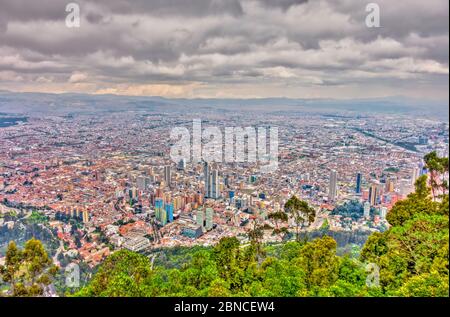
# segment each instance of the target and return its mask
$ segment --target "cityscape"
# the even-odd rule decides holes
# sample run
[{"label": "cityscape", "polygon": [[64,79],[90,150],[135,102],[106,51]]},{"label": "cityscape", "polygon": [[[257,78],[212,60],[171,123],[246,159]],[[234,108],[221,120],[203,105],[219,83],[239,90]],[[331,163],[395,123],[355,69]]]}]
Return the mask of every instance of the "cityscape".
[{"label": "cityscape", "polygon": [[[282,209],[289,198],[294,195],[308,202],[316,210],[317,218],[306,230],[315,231],[327,223],[331,231],[359,231],[369,233],[387,230],[386,215],[395,203],[414,191],[414,182],[426,172],[422,156],[434,150],[443,155],[448,152],[448,123],[435,120],[384,115],[336,115],[310,113],[293,115],[245,112],[224,119],[200,113],[155,113],[151,111],[130,111],[111,114],[53,117],[30,117],[24,122],[0,130],[2,141],[2,154],[0,198],[2,214],[14,210],[25,215],[36,210],[49,218],[48,225],[67,246],[57,251],[66,254],[79,254],[81,260],[94,267],[114,250],[124,248],[137,252],[150,253],[155,249],[178,246],[213,245],[223,237],[238,236],[245,243],[254,218],[258,218],[272,228],[274,224],[269,215]],[[170,128],[176,126],[192,126],[192,120],[200,117],[211,126],[220,125],[243,126],[252,120],[267,126],[279,126],[279,169],[270,173],[262,173],[257,163],[188,163],[184,159],[174,163],[170,156]],[[355,219],[332,211],[348,202],[357,202],[363,206],[363,214]],[[265,242],[281,242],[281,236],[273,236],[270,228],[263,237]],[[72,221],[78,223],[81,239],[70,231]],[[1,226],[12,226],[16,224],[2,220]],[[99,239],[99,235],[107,237],[104,242]]]},{"label": "cityscape", "polygon": [[[193,301],[172,303],[164,310],[208,313],[221,306],[218,302],[203,307],[194,298],[237,298],[224,305],[228,312],[278,310],[268,298],[335,297],[448,297],[449,131],[448,0],[418,0],[363,2],[355,0],[172,0],[44,1],[0,0],[0,299],[14,297],[112,297],[189,298]],[[238,298],[256,298],[255,302],[242,306]]]}]

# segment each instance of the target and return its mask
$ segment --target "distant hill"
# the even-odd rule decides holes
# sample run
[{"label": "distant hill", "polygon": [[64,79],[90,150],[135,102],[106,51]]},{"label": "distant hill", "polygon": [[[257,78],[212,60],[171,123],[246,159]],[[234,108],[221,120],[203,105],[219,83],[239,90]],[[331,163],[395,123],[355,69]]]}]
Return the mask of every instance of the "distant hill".
[{"label": "distant hill", "polygon": [[187,107],[192,111],[200,111],[233,112],[237,110],[242,111],[258,111],[274,113],[294,112],[337,113],[366,114],[372,113],[395,114],[406,114],[436,118],[449,118],[448,102],[442,101],[421,100],[399,96],[380,98],[340,100],[336,99],[300,99],[278,98],[248,99],[171,99],[160,97],[144,97],[109,95],[99,95],[77,94],[17,93],[4,91],[0,91],[0,112],[7,113],[36,115],[41,114],[47,114],[62,115],[66,114],[108,112],[134,110],[140,110],[160,112],[185,111]]}]

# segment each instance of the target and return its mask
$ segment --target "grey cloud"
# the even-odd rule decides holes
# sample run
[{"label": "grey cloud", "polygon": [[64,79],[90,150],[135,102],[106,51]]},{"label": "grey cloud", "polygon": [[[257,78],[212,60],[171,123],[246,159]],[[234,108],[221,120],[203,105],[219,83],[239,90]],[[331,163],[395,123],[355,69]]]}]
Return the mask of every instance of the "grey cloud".
[{"label": "grey cloud", "polygon": [[268,7],[279,7],[285,10],[291,7],[296,5],[300,5],[308,2],[308,0],[259,0],[257,1]]},{"label": "grey cloud", "polygon": [[0,20],[17,20],[21,21],[40,20],[53,20],[60,19],[64,16],[65,8],[70,1],[54,0],[41,0],[37,1],[19,0],[0,0],[0,6],[2,14],[0,16]]},{"label": "grey cloud", "polygon": [[22,74],[35,74],[40,77],[66,81],[76,71],[87,73],[87,80],[96,81],[102,88],[111,83],[143,84],[188,82],[201,82],[206,84],[237,83],[286,85],[292,87],[310,82],[315,85],[339,85],[407,79],[435,83],[448,70],[448,2],[444,0],[416,1],[410,0],[408,5],[385,0],[380,0],[382,29],[368,29],[365,25],[365,3],[357,0],[318,0],[314,1],[296,0],[140,0],[132,1],[118,0],[80,1],[83,25],[78,29],[69,29],[64,26],[66,1],[48,0],[44,1],[0,0],[0,71],[16,72],[16,77]]}]

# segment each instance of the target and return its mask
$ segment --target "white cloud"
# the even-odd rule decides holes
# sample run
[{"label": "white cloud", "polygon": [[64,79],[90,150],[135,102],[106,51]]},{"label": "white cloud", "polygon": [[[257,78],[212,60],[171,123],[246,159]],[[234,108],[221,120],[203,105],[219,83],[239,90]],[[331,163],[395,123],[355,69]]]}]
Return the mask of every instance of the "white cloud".
[{"label": "white cloud", "polygon": [[87,80],[88,76],[87,74],[83,73],[76,72],[71,75],[68,81],[70,82],[68,83],[77,83],[82,82]]}]

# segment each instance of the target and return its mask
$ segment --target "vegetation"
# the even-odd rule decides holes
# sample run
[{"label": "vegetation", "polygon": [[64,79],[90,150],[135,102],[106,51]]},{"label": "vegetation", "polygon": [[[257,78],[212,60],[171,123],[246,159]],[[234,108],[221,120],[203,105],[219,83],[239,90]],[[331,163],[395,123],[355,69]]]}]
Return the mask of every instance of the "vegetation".
[{"label": "vegetation", "polygon": [[[425,157],[427,167],[435,180],[428,183],[425,175],[416,181],[416,191],[404,200],[397,203],[389,213],[387,218],[391,226],[387,231],[370,235],[361,252],[353,250],[342,257],[337,255],[337,245],[334,239],[326,235],[308,242],[301,238],[300,231],[296,230],[296,241],[284,243],[278,246],[266,245],[262,247],[263,252],[259,252],[255,245],[260,243],[258,238],[250,239],[252,243],[246,247],[242,246],[236,238],[224,238],[214,248],[197,250],[190,259],[178,268],[166,268],[158,265],[152,270],[147,258],[124,250],[112,255],[105,263],[89,285],[79,292],[77,296],[101,296],[117,294],[117,286],[123,284],[132,285],[119,294],[126,296],[352,296],[449,296],[448,271],[448,251],[449,239],[448,218],[449,200],[442,174],[448,171],[448,161],[433,155]],[[275,223],[274,234],[282,233],[280,224],[286,221],[286,214],[297,219],[298,229],[314,220],[314,212],[294,196],[285,206],[286,213],[278,213],[272,217]],[[351,202],[345,209],[350,217],[360,217],[363,207]],[[120,268],[132,268],[140,274],[123,273]],[[325,222],[320,231],[325,233],[328,226]],[[262,262],[258,254],[265,256]]]},{"label": "vegetation", "polygon": [[[411,211],[411,218],[400,225],[393,226],[386,232],[373,234],[366,243],[359,259],[348,255],[340,257],[336,254],[336,241],[327,235],[309,242],[299,241],[285,243],[278,246],[264,246],[266,257],[260,264],[256,259],[256,250],[251,246],[243,248],[236,238],[224,238],[213,249],[197,249],[190,258],[178,268],[166,268],[158,265],[152,271],[149,258],[124,250],[115,253],[104,263],[89,285],[76,295],[81,296],[341,296],[448,296],[448,214],[440,214],[440,210],[448,207],[448,199],[443,199],[440,208],[435,209],[430,205],[431,210],[416,209]],[[379,284],[371,285],[366,282],[371,273],[366,270],[366,263],[374,263],[379,269]],[[393,209],[391,217],[395,217],[398,209]],[[418,199],[413,193],[408,199]]]},{"label": "vegetation", "polygon": [[436,198],[441,198],[446,195],[448,196],[448,183],[445,179],[445,175],[449,173],[449,158],[442,157],[438,157],[437,153],[434,151],[424,156],[425,166],[428,170],[430,174],[430,182],[432,193],[433,200],[436,200]]},{"label": "vegetation", "polygon": [[14,242],[10,242],[6,255],[5,265],[0,267],[0,275],[2,280],[10,285],[10,292],[12,296],[39,296],[43,295],[46,287],[51,283],[51,278],[57,273],[58,268],[52,264],[52,261],[45,250],[42,244],[39,240],[32,239],[27,241],[23,250],[19,249]]},{"label": "vegetation", "polygon": [[290,214],[293,219],[296,226],[296,240],[300,242],[300,229],[306,227],[304,226],[309,224],[313,223],[316,215],[314,208],[310,207],[306,201],[299,200],[295,195],[286,202],[285,206],[285,210]]},{"label": "vegetation", "polygon": [[31,239],[34,238],[42,242],[49,255],[54,255],[59,245],[55,230],[51,229],[48,224],[48,218],[44,215],[34,210],[27,219],[24,213],[17,214],[12,212],[4,214],[4,221],[13,223],[12,227],[7,225],[0,226],[0,257],[5,255],[10,241],[14,241],[18,247],[24,247],[26,242]]},{"label": "vegetation", "polygon": [[[331,215],[340,215],[344,218],[352,218],[353,222],[358,220],[364,216],[364,207],[362,203],[358,201],[354,200],[353,201],[349,201],[339,206],[335,207],[331,213]],[[376,212],[375,208],[371,207],[370,212],[370,216],[372,217],[374,216]]]},{"label": "vegetation", "polygon": [[[74,296],[102,297],[107,296],[150,296],[200,297],[207,296],[293,297],[300,296],[352,297],[371,296],[449,296],[449,227],[448,214],[449,204],[448,195],[443,188],[444,181],[428,181],[425,175],[416,181],[416,191],[408,196],[404,201],[398,202],[387,216],[391,227],[383,233],[373,233],[360,251],[356,245],[339,256],[336,240],[329,236],[326,222],[317,233],[322,235],[312,240],[304,239],[303,232],[296,231],[296,241],[273,244],[262,244],[260,233],[264,228],[254,219],[248,245],[241,245],[236,237],[222,238],[216,246],[209,248],[197,247],[188,249],[176,248],[154,262],[148,257],[125,250],[116,252],[106,259],[90,282]],[[2,270],[4,278],[13,285],[14,294],[22,295],[17,290],[17,277],[22,276],[16,256],[19,252],[11,245],[6,265]],[[299,228],[314,220],[312,210],[293,197],[285,209],[287,215],[294,217],[299,214]],[[434,167],[436,180],[441,180],[446,168]],[[273,219],[283,223],[286,219],[285,214]],[[430,160],[427,169],[432,170]],[[437,158],[440,164],[445,161]],[[276,223],[276,229],[282,226]]]}]

